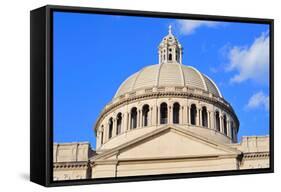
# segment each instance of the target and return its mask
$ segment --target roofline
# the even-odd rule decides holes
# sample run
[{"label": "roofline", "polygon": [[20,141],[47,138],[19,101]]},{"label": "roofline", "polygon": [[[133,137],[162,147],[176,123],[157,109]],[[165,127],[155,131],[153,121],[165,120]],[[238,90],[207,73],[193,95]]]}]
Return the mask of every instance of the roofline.
[{"label": "roofline", "polygon": [[205,74],[203,75],[207,77],[205,78],[208,78],[213,84],[216,88],[218,92],[220,97],[223,98],[223,97],[219,89],[216,84],[210,77]]}]

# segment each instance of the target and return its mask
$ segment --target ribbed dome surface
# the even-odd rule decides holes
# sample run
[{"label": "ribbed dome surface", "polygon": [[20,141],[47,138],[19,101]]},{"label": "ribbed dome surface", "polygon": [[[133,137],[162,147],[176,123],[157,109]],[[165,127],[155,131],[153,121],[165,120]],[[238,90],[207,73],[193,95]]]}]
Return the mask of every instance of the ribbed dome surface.
[{"label": "ribbed dome surface", "polygon": [[116,98],[127,93],[142,89],[146,89],[156,87],[184,87],[197,88],[211,93],[216,96],[222,97],[217,87],[213,81],[203,74],[198,71],[194,68],[190,66],[186,66],[181,64],[175,63],[166,63],[162,64],[151,65],[146,67],[130,76],[129,78],[122,83],[115,95],[114,98]]}]

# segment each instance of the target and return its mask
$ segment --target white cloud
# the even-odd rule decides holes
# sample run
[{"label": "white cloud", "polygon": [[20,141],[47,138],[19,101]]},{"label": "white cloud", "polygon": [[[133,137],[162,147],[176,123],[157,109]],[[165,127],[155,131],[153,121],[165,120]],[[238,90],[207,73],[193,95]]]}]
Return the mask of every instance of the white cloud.
[{"label": "white cloud", "polygon": [[238,71],[238,73],[232,77],[230,81],[234,83],[239,83],[248,80],[253,80],[257,82],[263,83],[268,82],[269,64],[269,38],[268,33],[262,33],[250,46],[246,47],[242,47],[236,46],[231,48],[228,55],[230,62],[228,66],[228,71]]},{"label": "white cloud", "polygon": [[197,29],[201,27],[215,27],[222,24],[222,22],[206,21],[189,20],[178,20],[177,23],[179,24],[180,32],[181,34],[185,35],[189,35],[195,32],[196,30]]},{"label": "white cloud", "polygon": [[247,106],[246,104],[246,109],[254,109],[264,107],[268,112],[269,108],[269,96],[265,95],[261,90],[260,92],[258,92],[251,96],[251,98],[249,100]]}]

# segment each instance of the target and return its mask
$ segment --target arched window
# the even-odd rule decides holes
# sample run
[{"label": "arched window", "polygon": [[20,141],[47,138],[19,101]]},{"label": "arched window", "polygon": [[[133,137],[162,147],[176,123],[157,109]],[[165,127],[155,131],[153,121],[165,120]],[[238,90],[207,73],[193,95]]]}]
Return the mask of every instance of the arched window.
[{"label": "arched window", "polygon": [[117,124],[116,135],[119,135],[121,133],[122,119],[122,114],[120,113],[118,113],[117,118]]},{"label": "arched window", "polygon": [[227,134],[227,119],[225,114],[223,117],[223,122],[224,134],[228,135]]},{"label": "arched window", "polygon": [[160,124],[167,124],[168,116],[168,111],[167,104],[166,103],[162,103],[160,106]]},{"label": "arched window", "polygon": [[112,136],[113,130],[113,120],[111,117],[109,120],[109,140]]},{"label": "arched window", "polygon": [[174,103],[173,108],[173,123],[175,124],[179,124],[179,113],[180,107],[179,103]]},{"label": "arched window", "polygon": [[207,109],[204,105],[204,107],[202,107],[202,126],[204,127],[208,127],[208,120]]},{"label": "arched window", "polygon": [[172,54],[170,52],[169,55],[168,60],[171,61],[172,59]]},{"label": "arched window", "polygon": [[131,127],[129,128],[133,129],[137,127],[137,109],[138,108],[134,107],[131,109]]},{"label": "arched window", "polygon": [[215,115],[216,129],[218,131],[220,131],[220,115],[218,111],[216,111]]},{"label": "arched window", "polygon": [[190,120],[192,125],[196,125],[196,120],[197,112],[196,105],[194,104],[192,104],[190,110]]},{"label": "arched window", "polygon": [[148,119],[149,105],[147,105],[147,104],[143,106],[142,111],[142,118],[143,126],[148,126]]}]

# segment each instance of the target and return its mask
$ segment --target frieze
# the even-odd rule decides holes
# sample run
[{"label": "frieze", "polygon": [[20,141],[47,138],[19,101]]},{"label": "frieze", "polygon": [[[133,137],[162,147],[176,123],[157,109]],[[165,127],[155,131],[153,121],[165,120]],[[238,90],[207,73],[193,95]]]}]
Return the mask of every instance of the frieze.
[{"label": "frieze", "polygon": [[73,169],[77,169],[88,168],[89,164],[88,162],[61,162],[59,163],[54,163],[53,166],[54,169],[69,169],[69,168]]},{"label": "frieze", "polygon": [[244,153],[243,155],[243,159],[249,159],[264,158],[269,158],[270,155],[269,152],[257,152],[255,153]]}]

